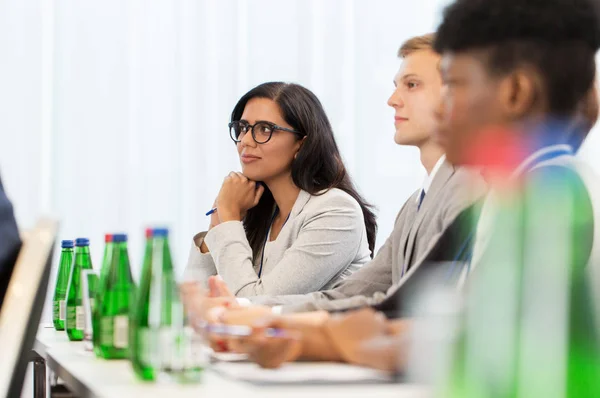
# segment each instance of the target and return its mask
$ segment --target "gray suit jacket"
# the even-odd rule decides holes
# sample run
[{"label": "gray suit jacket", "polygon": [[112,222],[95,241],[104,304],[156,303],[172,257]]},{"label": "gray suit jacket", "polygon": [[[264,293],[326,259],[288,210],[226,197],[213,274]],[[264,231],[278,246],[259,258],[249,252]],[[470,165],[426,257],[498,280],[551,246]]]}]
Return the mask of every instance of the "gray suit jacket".
[{"label": "gray suit jacket", "polygon": [[[331,189],[319,195],[312,195],[305,191],[300,191],[289,218],[275,240],[266,244],[264,256],[259,255],[253,263],[253,254],[241,221],[224,222],[205,233],[196,234],[186,269],[186,278],[205,282],[209,276],[219,274],[239,298],[259,295],[304,294],[324,289],[330,289],[335,283],[348,277],[371,259],[362,209],[355,199],[341,189]],[[211,253],[202,254],[199,248],[204,240]],[[261,277],[257,275],[263,262]]]},{"label": "gray suit jacket", "polygon": [[415,192],[407,201],[398,214],[393,231],[372,261],[349,277],[339,282],[330,290],[312,293],[307,295],[279,296],[271,297],[261,296],[250,299],[253,303],[273,306],[283,305],[282,312],[297,312],[319,310],[337,311],[362,306],[378,304],[384,300],[388,291],[405,279],[411,272],[403,276],[403,267],[406,272],[424,260],[442,234],[459,214],[478,200],[485,192],[485,185],[480,175],[464,168],[457,168],[445,161],[434,178],[420,210],[417,210],[416,198],[420,191]]}]

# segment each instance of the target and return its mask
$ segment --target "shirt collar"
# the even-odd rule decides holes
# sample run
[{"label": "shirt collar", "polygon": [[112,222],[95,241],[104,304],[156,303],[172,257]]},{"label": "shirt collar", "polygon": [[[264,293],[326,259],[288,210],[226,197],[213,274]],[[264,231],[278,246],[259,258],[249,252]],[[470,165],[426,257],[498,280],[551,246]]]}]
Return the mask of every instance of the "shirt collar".
[{"label": "shirt collar", "polygon": [[529,170],[537,166],[548,159],[545,158],[555,153],[559,156],[566,156],[564,155],[573,156],[573,149],[570,145],[566,144],[557,144],[555,145],[546,146],[538,150],[533,153],[522,162],[515,170],[512,174],[512,177],[517,177],[525,173]]},{"label": "shirt collar", "polygon": [[[425,179],[422,186],[422,191],[424,191],[426,195],[437,173],[446,159],[446,155],[444,154],[439,158],[437,162],[434,166],[431,172]],[[417,203],[418,203],[420,199],[420,195],[421,194],[417,195]]]}]

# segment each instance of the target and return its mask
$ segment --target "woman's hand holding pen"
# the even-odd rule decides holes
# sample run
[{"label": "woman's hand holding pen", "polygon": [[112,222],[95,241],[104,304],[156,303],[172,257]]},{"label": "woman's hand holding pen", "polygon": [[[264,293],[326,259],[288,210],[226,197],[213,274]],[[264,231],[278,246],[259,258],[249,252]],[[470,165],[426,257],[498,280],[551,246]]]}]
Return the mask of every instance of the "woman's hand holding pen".
[{"label": "woman's hand holding pen", "polygon": [[236,220],[240,221],[248,210],[257,205],[264,191],[264,186],[258,184],[254,181],[250,180],[242,174],[238,172],[231,172],[224,180],[216,201],[217,215],[219,223]]},{"label": "woman's hand holding pen", "polygon": [[216,210],[217,208],[217,200],[216,198],[213,204],[212,210],[208,213],[206,214],[210,216],[210,219],[209,230],[216,226],[220,224],[219,216],[218,215]]},{"label": "woman's hand holding pen", "polygon": [[[216,199],[213,205],[213,210],[209,211],[206,216],[210,216],[210,223],[208,229],[209,230],[218,225],[220,222],[218,215],[216,211]],[[209,250],[207,246],[205,241],[203,241],[200,247],[200,249],[201,253],[205,254],[209,252]]]}]

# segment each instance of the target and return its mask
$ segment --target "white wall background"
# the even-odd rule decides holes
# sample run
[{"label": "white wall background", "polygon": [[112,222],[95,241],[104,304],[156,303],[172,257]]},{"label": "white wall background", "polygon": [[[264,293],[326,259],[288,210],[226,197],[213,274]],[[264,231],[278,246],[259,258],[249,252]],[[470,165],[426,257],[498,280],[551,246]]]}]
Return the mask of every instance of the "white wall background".
[{"label": "white wall background", "polygon": [[[7,0],[0,3],[0,172],[22,228],[31,227],[40,214],[51,213],[62,219],[61,238],[91,237],[93,260],[99,267],[105,231],[124,231],[130,233],[130,254],[135,275],[139,272],[144,226],[165,224],[172,229],[171,243],[178,271],[183,269],[193,233],[206,228],[205,212],[210,208],[224,175],[240,166],[227,130],[228,117],[237,99],[253,86],[266,81],[279,80],[298,82],[313,90],[323,102],[331,120],[346,163],[365,197],[379,208],[379,247],[392,229],[394,216],[407,197],[420,185],[424,174],[415,149],[397,147],[393,142],[393,112],[385,103],[393,88],[392,80],[399,63],[395,53],[404,39],[434,30],[443,0],[162,0],[150,2],[142,0]],[[600,138],[596,132],[582,152],[600,170]]]}]

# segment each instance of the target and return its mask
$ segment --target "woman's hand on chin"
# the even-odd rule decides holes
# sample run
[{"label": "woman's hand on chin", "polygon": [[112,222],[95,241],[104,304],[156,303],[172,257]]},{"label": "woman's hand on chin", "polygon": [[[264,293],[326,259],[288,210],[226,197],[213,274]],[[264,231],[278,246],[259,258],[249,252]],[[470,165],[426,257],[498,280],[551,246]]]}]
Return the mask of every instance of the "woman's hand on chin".
[{"label": "woman's hand on chin", "polygon": [[216,201],[217,205],[217,212],[220,224],[227,221],[241,220],[248,210],[257,205],[264,191],[264,186],[249,179],[239,172],[231,172],[224,180],[220,191]]}]

